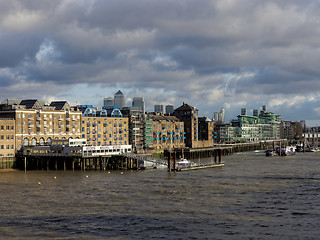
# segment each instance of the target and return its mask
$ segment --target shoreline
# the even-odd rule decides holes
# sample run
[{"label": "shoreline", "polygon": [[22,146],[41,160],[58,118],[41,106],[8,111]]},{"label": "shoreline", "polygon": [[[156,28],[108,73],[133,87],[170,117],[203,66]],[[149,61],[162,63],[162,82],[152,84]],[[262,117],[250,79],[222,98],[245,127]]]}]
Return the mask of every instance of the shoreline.
[{"label": "shoreline", "polygon": [[21,171],[22,170],[16,169],[0,169],[0,173],[13,172]]}]

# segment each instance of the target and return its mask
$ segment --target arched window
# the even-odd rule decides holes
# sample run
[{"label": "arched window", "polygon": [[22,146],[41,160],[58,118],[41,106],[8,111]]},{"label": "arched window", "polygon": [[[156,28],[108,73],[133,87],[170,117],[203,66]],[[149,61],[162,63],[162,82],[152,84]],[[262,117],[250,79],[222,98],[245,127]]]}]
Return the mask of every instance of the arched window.
[{"label": "arched window", "polygon": [[52,141],[51,137],[48,137],[47,140],[47,144],[50,145],[51,145]]},{"label": "arched window", "polygon": [[37,142],[36,138],[32,138],[31,143],[32,146],[36,146]]},{"label": "arched window", "polygon": [[39,140],[39,145],[43,146],[45,142],[43,137],[42,136]]},{"label": "arched window", "polygon": [[24,138],[23,142],[23,146],[28,146],[29,144],[29,139],[28,138]]}]

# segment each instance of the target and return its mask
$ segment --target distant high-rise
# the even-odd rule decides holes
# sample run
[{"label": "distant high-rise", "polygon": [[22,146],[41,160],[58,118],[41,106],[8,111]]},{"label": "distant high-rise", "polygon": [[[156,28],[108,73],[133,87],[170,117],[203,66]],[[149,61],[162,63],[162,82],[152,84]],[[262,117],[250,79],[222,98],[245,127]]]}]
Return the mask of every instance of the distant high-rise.
[{"label": "distant high-rise", "polygon": [[173,114],[174,110],[174,106],[172,105],[166,105],[165,109],[166,113],[166,114],[170,115],[168,114]]},{"label": "distant high-rise", "polygon": [[137,110],[141,110],[143,114],[144,112],[145,114],[145,105],[144,98],[142,97],[134,97],[132,103],[132,109]]},{"label": "distant high-rise", "polygon": [[242,116],[246,116],[247,114],[247,109],[245,108],[241,108],[241,114]]},{"label": "distant high-rise", "polygon": [[125,105],[125,101],[123,93],[119,90],[114,96],[114,106],[116,106],[120,108],[121,110]]},{"label": "distant high-rise", "polygon": [[220,116],[219,120],[223,123],[225,122],[225,113],[224,108],[221,108],[220,111]]},{"label": "distant high-rise", "polygon": [[220,112],[214,112],[214,120],[217,124],[217,122],[222,123],[224,123],[225,119],[225,113],[223,107],[222,109],[221,107]]},{"label": "distant high-rise", "polygon": [[154,112],[158,113],[162,113],[163,115],[164,111],[164,106],[162,105],[154,105]]},{"label": "distant high-rise", "polygon": [[114,99],[111,97],[107,97],[103,99],[103,106],[106,107],[113,107],[114,105]]}]

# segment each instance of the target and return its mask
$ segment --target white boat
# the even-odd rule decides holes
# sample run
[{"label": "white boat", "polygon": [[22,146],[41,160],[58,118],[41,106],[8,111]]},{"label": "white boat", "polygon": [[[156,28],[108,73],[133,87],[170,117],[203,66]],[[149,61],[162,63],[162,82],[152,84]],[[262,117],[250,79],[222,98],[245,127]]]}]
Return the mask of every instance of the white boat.
[{"label": "white boat", "polygon": [[265,151],[266,156],[278,156],[279,155],[275,150],[269,149]]},{"label": "white boat", "polygon": [[285,146],[287,147],[283,147],[282,146],[281,151],[279,154],[279,149],[278,147],[277,151],[280,156],[284,156],[293,155],[296,153],[295,148],[296,150],[295,146]]},{"label": "white boat", "polygon": [[181,168],[190,167],[191,166],[191,162],[186,159],[182,158],[176,163],[177,167],[177,168]]}]

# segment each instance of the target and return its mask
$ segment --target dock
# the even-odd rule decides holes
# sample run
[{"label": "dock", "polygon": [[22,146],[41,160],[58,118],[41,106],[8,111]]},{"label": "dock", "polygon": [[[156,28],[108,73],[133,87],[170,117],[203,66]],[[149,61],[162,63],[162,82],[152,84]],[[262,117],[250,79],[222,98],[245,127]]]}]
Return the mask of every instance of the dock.
[{"label": "dock", "polygon": [[[170,149],[166,151],[165,152],[165,156],[167,156],[167,158],[168,164],[167,164],[169,172],[174,171],[183,171],[196,170],[208,168],[221,167],[225,165],[222,161],[222,156],[224,155],[231,154],[232,150],[232,148],[228,147],[211,147],[209,148],[203,148],[181,149]],[[200,164],[192,163],[191,166],[184,167],[182,168],[178,168],[177,165],[178,160],[181,159],[185,158],[185,156],[188,156],[187,160],[194,159],[200,159],[200,157],[206,157],[206,158],[210,157],[213,161],[212,163],[208,164]]]},{"label": "dock", "polygon": [[224,165],[224,163],[219,163],[217,164],[209,164],[197,165],[183,168],[179,168],[175,170],[177,171],[186,171],[197,170],[210,168],[223,167]]}]

